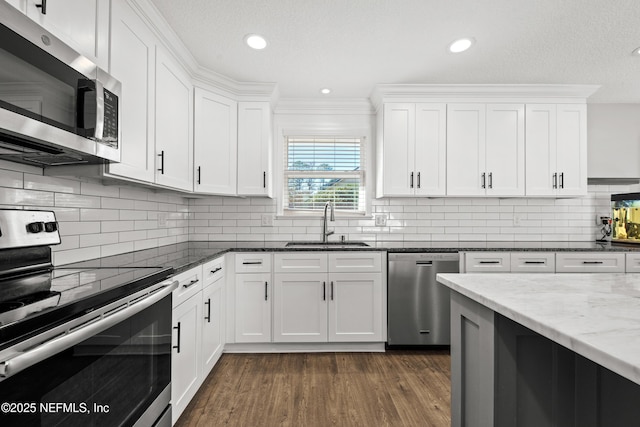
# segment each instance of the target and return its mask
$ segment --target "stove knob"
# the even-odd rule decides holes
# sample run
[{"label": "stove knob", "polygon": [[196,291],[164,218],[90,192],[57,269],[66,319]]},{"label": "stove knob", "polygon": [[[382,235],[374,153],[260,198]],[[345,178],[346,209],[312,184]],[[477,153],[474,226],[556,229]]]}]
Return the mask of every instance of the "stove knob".
[{"label": "stove knob", "polygon": [[48,222],[44,223],[44,228],[46,232],[54,232],[58,230],[58,226],[57,222],[53,221],[54,222]]},{"label": "stove knob", "polygon": [[27,224],[27,231],[30,233],[38,233],[43,231],[44,229],[44,223],[42,222],[35,222]]}]

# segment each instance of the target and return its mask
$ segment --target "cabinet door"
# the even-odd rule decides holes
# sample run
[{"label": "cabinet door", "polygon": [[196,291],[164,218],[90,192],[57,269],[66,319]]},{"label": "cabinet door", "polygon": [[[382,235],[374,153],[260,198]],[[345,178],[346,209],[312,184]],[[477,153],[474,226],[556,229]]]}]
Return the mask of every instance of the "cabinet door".
[{"label": "cabinet door", "polygon": [[235,293],[236,297],[235,314],[235,335],[236,342],[271,342],[271,301],[272,293],[270,273],[257,273],[255,274],[237,274],[235,281]]},{"label": "cabinet door", "polygon": [[262,195],[271,196],[271,163],[270,159],[271,149],[271,115],[269,102],[238,102],[238,168],[237,173],[238,195]]},{"label": "cabinet door", "polygon": [[556,152],[556,133],[557,129],[556,110],[556,105],[550,104],[532,104],[526,106],[525,112],[526,122],[525,136],[526,140],[526,196],[552,196],[556,194],[557,181]]},{"label": "cabinet door", "polygon": [[587,194],[587,126],[586,121],[587,117],[585,104],[567,105],[562,104],[557,106],[557,121],[556,152],[558,180],[558,196],[579,196]]},{"label": "cabinet door", "polygon": [[43,9],[36,7],[43,2],[39,0],[27,0],[26,10],[27,16],[86,56],[104,69],[108,69],[108,61],[110,0],[57,0],[47,2],[46,14],[41,13]]},{"label": "cabinet door", "polygon": [[415,120],[416,116],[414,104],[389,103],[384,105],[383,118],[383,149],[382,158],[383,192],[384,196],[404,196],[414,194],[415,178],[414,163],[415,151]]},{"label": "cabinet door", "polygon": [[23,13],[26,13],[26,0],[5,0],[6,2],[14,7]]},{"label": "cabinet door", "polygon": [[110,163],[107,167],[107,173],[150,183],[154,182],[155,171],[154,146],[154,128],[151,113],[154,105],[155,53],[155,38],[149,29],[125,2],[115,1],[112,5],[111,50],[111,74],[122,83],[121,110],[121,163]]},{"label": "cabinet door", "polygon": [[274,286],[274,312],[273,316],[274,332],[274,342],[327,342],[327,275],[320,273],[285,273],[275,275]]},{"label": "cabinet door", "polygon": [[193,114],[192,89],[189,78],[184,71],[159,45],[156,50],[156,83],[155,106],[155,136],[156,160],[156,183],[170,187],[191,191],[193,187],[192,118]]},{"label": "cabinet door", "polygon": [[212,284],[206,287],[202,293],[202,346],[201,350],[202,354],[200,381],[204,381],[211,370],[222,354],[224,344],[223,331],[224,314],[223,310],[224,284],[224,277],[221,277]]},{"label": "cabinet door", "polygon": [[525,192],[525,141],[524,104],[487,104],[486,109],[486,151],[485,155],[486,167],[486,194],[493,196],[523,196]]},{"label": "cabinet door", "polygon": [[329,300],[328,341],[333,342],[356,342],[360,341],[369,342],[382,341],[383,316],[382,295],[382,279],[380,273],[330,273],[328,295]]},{"label": "cabinet door", "polygon": [[195,192],[225,195],[235,195],[237,191],[236,185],[237,163],[237,102],[196,87],[195,91],[194,152],[194,159],[195,175],[194,188]]},{"label": "cabinet door", "polygon": [[447,160],[446,164],[447,184],[447,195],[462,196],[475,196],[484,195],[487,179],[485,165],[486,110],[484,104],[448,104],[447,109]]},{"label": "cabinet door", "polygon": [[[410,159],[415,159],[415,194],[423,196],[445,195],[446,191],[446,104],[436,104],[420,103],[415,105],[415,150],[414,155],[410,155]],[[395,146],[391,147],[395,151]]]},{"label": "cabinet door", "polygon": [[199,376],[200,350],[199,346],[201,334],[201,294],[199,293],[173,309],[172,318],[173,323],[172,352],[171,363],[172,369],[171,373],[172,381],[171,387],[172,397],[172,418],[174,424],[200,386]]}]

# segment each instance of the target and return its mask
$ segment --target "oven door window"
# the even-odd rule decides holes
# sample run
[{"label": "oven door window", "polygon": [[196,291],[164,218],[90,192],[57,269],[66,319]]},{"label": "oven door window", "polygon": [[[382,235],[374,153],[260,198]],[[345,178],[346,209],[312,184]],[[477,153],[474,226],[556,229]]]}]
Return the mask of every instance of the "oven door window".
[{"label": "oven door window", "polygon": [[0,425],[41,426],[109,426],[132,425],[170,383],[171,331],[170,317],[171,309],[171,297],[167,296],[157,303],[126,320],[54,356],[39,363],[0,383],[0,403],[15,403],[16,412],[0,412]]}]

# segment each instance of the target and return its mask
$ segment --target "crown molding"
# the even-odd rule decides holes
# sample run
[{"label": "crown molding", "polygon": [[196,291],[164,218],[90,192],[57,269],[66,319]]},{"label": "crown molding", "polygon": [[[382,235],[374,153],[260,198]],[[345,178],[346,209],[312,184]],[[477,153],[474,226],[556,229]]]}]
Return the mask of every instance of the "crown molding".
[{"label": "crown molding", "polygon": [[326,99],[304,98],[286,98],[278,101],[274,112],[277,114],[290,114],[305,115],[310,114],[357,115],[373,115],[375,112],[369,99],[363,98],[346,98]]},{"label": "crown molding", "polygon": [[375,87],[370,98],[377,112],[383,102],[419,102],[427,99],[433,102],[446,102],[454,99],[459,102],[475,102],[483,98],[490,98],[496,102],[583,102],[601,87],[597,85],[545,84],[380,84]]},{"label": "crown molding", "polygon": [[268,101],[274,105],[277,101],[279,92],[276,83],[264,82],[240,82],[201,66],[159,11],[149,0],[128,0],[133,9],[145,22],[162,44],[169,52],[186,70],[192,79],[195,86],[204,88],[239,101]]}]

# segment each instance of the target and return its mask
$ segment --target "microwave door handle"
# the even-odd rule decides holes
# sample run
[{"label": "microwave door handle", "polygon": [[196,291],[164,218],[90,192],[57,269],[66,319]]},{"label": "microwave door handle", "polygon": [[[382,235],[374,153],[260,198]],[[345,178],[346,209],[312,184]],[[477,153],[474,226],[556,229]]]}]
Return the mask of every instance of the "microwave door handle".
[{"label": "microwave door handle", "polygon": [[94,139],[99,141],[103,140],[104,122],[105,118],[104,107],[104,88],[103,84],[99,81],[95,79],[96,119]]}]

